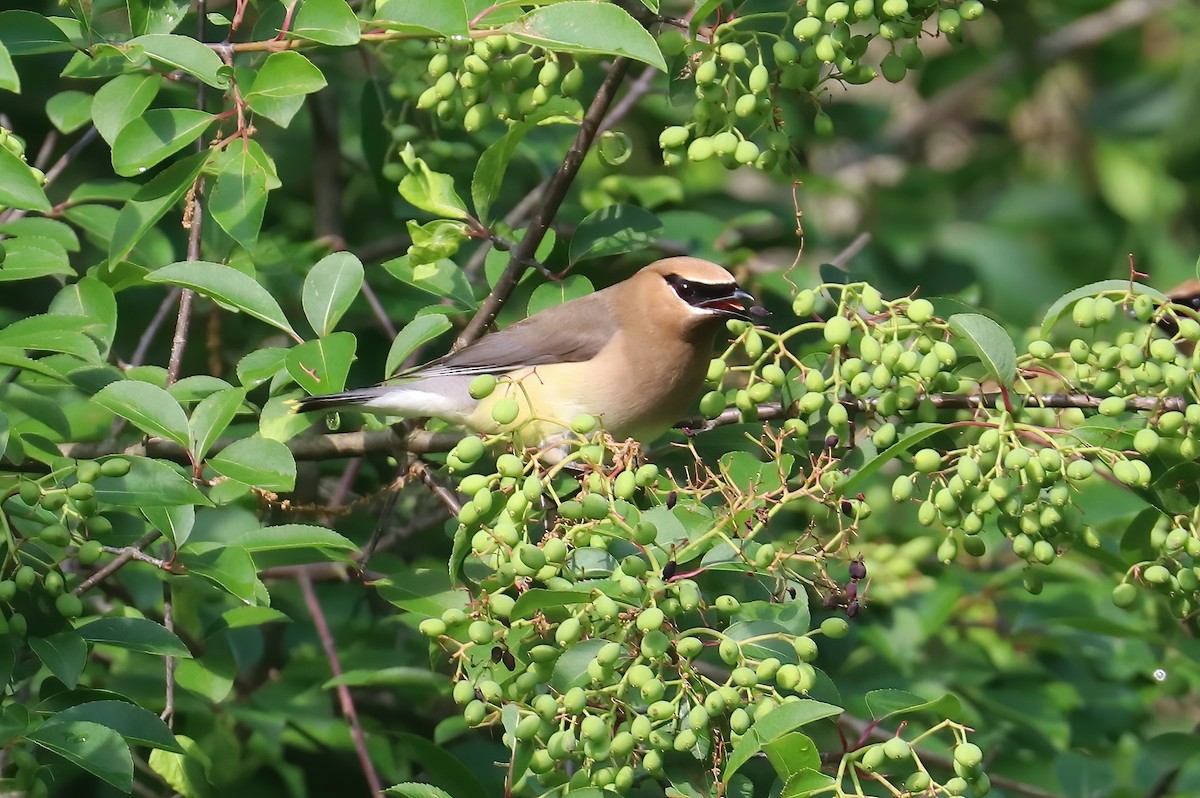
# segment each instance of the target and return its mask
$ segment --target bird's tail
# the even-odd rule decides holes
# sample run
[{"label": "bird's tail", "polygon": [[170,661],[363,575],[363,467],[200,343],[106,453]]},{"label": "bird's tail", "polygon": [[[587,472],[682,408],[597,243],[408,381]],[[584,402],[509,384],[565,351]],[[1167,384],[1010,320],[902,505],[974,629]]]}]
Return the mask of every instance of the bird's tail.
[{"label": "bird's tail", "polygon": [[386,393],[395,390],[395,388],[379,387],[365,388],[324,395],[312,396],[290,401],[292,412],[301,413],[317,411],[327,411],[371,405]]}]

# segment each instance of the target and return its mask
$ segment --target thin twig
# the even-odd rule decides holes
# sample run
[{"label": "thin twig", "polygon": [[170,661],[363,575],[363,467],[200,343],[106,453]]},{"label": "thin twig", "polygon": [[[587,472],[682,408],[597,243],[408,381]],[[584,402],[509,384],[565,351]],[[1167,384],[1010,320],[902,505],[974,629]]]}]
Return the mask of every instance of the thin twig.
[{"label": "thin twig", "polygon": [[[348,723],[363,774],[368,784],[372,798],[378,798],[382,793],[382,787],[366,746],[365,734],[360,723],[349,687],[340,682],[335,688],[341,710]],[[329,626],[313,586],[313,582],[307,572],[302,571],[297,574],[296,580],[302,591],[307,606],[334,678],[338,679],[344,674]]]},{"label": "thin twig", "polygon": [[481,337],[492,324],[524,273],[551,224],[599,130],[599,126],[629,68],[629,60],[619,56],[614,60],[605,79],[584,116],[576,136],[557,172],[550,180],[540,206],[521,240],[511,251],[508,265],[471,321],[459,336],[453,348],[459,349]]},{"label": "thin twig", "polygon": [[143,364],[149,348],[171,309],[179,299],[179,295],[182,289],[175,286],[166,296],[143,332],[129,362],[130,366],[135,367]]},{"label": "thin twig", "polygon": [[438,482],[424,460],[417,458],[410,469],[410,473],[418,476],[430,491],[452,515],[457,516],[462,509],[462,505],[454,491]]},{"label": "thin twig", "polygon": [[123,547],[115,558],[96,571],[72,590],[75,595],[81,595],[126,565],[145,549],[159,538],[161,534],[157,529],[146,535],[131,546]]}]

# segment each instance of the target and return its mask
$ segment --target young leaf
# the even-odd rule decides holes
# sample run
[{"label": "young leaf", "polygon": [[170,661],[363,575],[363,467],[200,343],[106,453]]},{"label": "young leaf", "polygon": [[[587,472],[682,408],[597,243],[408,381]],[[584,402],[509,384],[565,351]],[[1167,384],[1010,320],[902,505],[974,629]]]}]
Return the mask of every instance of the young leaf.
[{"label": "young leaf", "polygon": [[242,246],[250,250],[256,242],[262,223],[269,191],[281,186],[273,160],[254,139],[244,139],[240,146],[235,144],[217,153],[213,159],[216,175],[208,206],[213,217],[224,230]]},{"label": "young leaf", "polygon": [[244,99],[256,113],[261,114],[282,127],[287,127],[294,116],[303,105],[305,95],[318,91],[327,85],[324,75],[306,56],[294,51],[271,53],[259,69]]},{"label": "young leaf", "polygon": [[314,395],[331,393],[343,390],[352,363],[355,358],[356,337],[350,332],[336,332],[328,336],[301,344],[289,350],[285,360],[287,371],[302,388]]},{"label": "young leaf", "polygon": [[0,205],[48,213],[52,208],[42,188],[41,183],[22,159],[0,146]]},{"label": "young leaf", "polygon": [[130,617],[104,617],[81,625],[77,630],[82,639],[93,644],[107,645],[127,650],[164,656],[191,658],[191,652],[175,634],[160,624],[150,619]]},{"label": "young leaf", "polygon": [[288,350],[280,347],[268,347],[250,352],[240,360],[236,368],[238,379],[247,390],[252,389],[273,378],[285,367],[285,361]]},{"label": "young leaf", "polygon": [[473,308],[476,304],[471,287],[461,269],[451,260],[441,259],[431,263],[425,263],[414,266],[407,255],[383,263],[384,269],[403,282],[435,296],[452,299],[461,306]]},{"label": "young leaf", "polygon": [[108,385],[92,398],[95,403],[128,420],[148,435],[169,439],[185,447],[189,445],[189,431],[187,417],[177,400],[163,389],[149,383],[132,380],[122,380]]},{"label": "young leaf", "polygon": [[128,793],[132,788],[133,766],[132,757],[127,744],[117,732],[97,723],[85,721],[73,721],[57,722],[52,718],[27,736],[29,740],[42,747],[55,753],[118,789]]},{"label": "young leaf", "polygon": [[661,236],[662,224],[657,216],[639,207],[627,205],[616,205],[600,209],[588,215],[579,225],[571,241],[569,261],[573,263],[589,258],[605,257],[650,247]]},{"label": "young leaf", "polygon": [[448,318],[441,314],[429,314],[415,318],[399,332],[394,340],[385,360],[385,378],[391,377],[409,355],[419,347],[450,329],[452,325]]},{"label": "young leaf", "polygon": [[363,283],[364,271],[360,260],[350,252],[337,252],[327,256],[314,265],[305,278],[302,291],[302,303],[305,314],[311,326],[318,336],[323,337],[332,332],[357,295]]},{"label": "young leaf", "polygon": [[1010,386],[1015,376],[1016,364],[1016,352],[1011,336],[998,324],[985,316],[978,314],[954,314],[947,321],[952,333],[965,339],[981,360],[991,375],[1003,386]]},{"label": "young leaf", "polygon": [[92,107],[92,120],[99,134],[111,147],[122,129],[131,121],[144,113],[156,96],[164,78],[159,73],[130,73],[117,76],[99,88],[94,95]]},{"label": "young leaf", "polygon": [[464,203],[455,192],[452,179],[449,175],[431,170],[425,162],[416,155],[410,142],[401,153],[401,159],[410,171],[399,182],[399,192],[403,198],[416,207],[438,216],[451,219],[466,219],[469,215]]},{"label": "young leaf", "polygon": [[243,312],[280,329],[299,341],[298,336],[286,319],[281,308],[269,291],[254,279],[232,267],[222,264],[200,261],[182,261],[165,266],[146,275],[145,280],[152,283],[166,283],[192,289],[211,298],[228,309]]},{"label": "young leaf", "polygon": [[163,108],[150,110],[130,121],[117,135],[112,147],[112,160],[114,169],[119,175],[127,177],[140,174],[195,141],[214,119],[214,115],[190,108]]},{"label": "young leaf", "polygon": [[198,460],[203,460],[209,449],[232,420],[246,398],[246,389],[231,387],[211,394],[200,401],[193,410],[190,419],[190,447],[194,457]]},{"label": "young leaf", "polygon": [[235,441],[208,460],[208,466],[221,475],[256,488],[278,492],[289,492],[295,489],[296,467],[294,457],[286,445],[277,441],[256,437]]},{"label": "young leaf", "polygon": [[305,0],[296,17],[291,32],[299,37],[331,46],[348,46],[357,44],[360,40],[360,22],[345,0]]},{"label": "young leaf", "polygon": [[585,0],[566,0],[568,1],[539,7],[501,29],[523,42],[558,51],[625,56],[648,64],[666,72],[666,63],[652,35],[628,13],[616,5],[596,3]]},{"label": "young leaf", "polygon": [[469,32],[469,21],[465,3],[461,0],[440,0],[436,3],[425,0],[388,0],[380,4],[371,23],[386,29],[438,34],[446,37],[467,36]]}]

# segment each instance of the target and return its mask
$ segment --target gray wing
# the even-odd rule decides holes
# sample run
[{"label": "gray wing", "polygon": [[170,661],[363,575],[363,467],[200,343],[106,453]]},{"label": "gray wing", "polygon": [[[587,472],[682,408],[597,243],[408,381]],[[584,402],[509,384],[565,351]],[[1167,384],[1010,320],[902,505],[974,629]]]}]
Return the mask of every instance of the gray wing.
[{"label": "gray wing", "polygon": [[501,374],[522,367],[588,360],[596,356],[616,332],[617,325],[603,292],[597,292],[542,311],[531,317],[484,337],[459,351],[417,367],[399,376],[418,377],[453,375]]}]

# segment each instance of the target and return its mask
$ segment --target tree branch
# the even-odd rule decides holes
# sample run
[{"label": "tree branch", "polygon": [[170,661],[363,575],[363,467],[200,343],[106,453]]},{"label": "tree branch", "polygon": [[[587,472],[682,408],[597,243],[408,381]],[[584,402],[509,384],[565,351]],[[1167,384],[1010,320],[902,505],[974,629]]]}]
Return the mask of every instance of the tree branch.
[{"label": "tree branch", "polygon": [[546,233],[598,132],[600,124],[629,68],[629,59],[619,57],[614,60],[605,79],[584,116],[578,132],[561,165],[549,182],[541,204],[521,240],[511,251],[509,263],[494,287],[470,322],[455,342],[454,349],[459,349],[480,338],[492,324],[524,273]]}]

